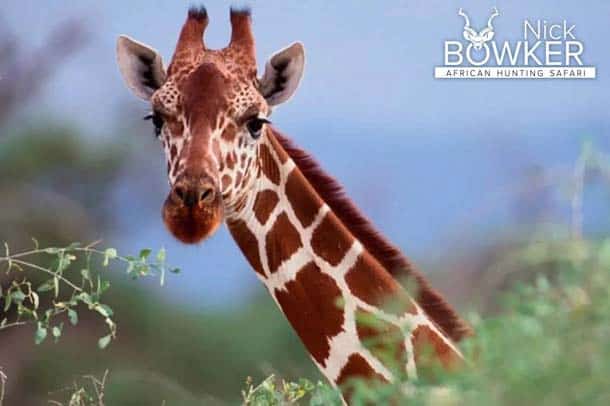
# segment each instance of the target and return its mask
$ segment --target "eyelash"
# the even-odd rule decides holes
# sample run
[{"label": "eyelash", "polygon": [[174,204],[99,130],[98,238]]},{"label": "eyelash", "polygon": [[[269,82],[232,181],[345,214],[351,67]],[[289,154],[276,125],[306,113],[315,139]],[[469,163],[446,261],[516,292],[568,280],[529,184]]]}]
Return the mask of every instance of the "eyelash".
[{"label": "eyelash", "polygon": [[161,132],[164,122],[162,116],[158,113],[154,111],[144,117],[144,120],[152,120],[154,127],[154,133],[157,138],[160,136]]},{"label": "eyelash", "polygon": [[[253,117],[246,122],[246,126],[251,136],[255,139],[259,139],[264,124],[270,124],[271,122],[265,118]],[[143,119],[152,121],[154,126],[154,133],[157,138],[160,136],[164,122],[162,116],[158,113],[153,111],[145,116]]]},{"label": "eyelash", "polygon": [[270,124],[271,122],[265,118],[253,117],[246,122],[246,127],[252,138],[258,139],[262,133],[262,129],[264,124]]}]

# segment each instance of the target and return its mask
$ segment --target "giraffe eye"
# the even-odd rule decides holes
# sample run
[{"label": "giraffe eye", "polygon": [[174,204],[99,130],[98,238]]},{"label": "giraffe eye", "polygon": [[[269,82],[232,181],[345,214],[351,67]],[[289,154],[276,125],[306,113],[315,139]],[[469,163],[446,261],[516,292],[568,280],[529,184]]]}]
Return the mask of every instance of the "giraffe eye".
[{"label": "giraffe eye", "polygon": [[263,124],[270,123],[270,121],[264,118],[261,118],[255,117],[247,121],[246,126],[251,136],[255,139],[259,138],[262,133]]},{"label": "giraffe eye", "polygon": [[157,112],[154,111],[144,117],[144,120],[152,120],[154,127],[154,133],[156,137],[159,137],[164,123],[163,117]]}]

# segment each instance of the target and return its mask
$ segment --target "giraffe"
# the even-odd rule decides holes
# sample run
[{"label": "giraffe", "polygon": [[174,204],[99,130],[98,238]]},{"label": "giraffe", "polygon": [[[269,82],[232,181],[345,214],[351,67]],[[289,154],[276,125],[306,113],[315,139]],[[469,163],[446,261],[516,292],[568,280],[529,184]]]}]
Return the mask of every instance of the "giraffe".
[{"label": "giraffe", "polygon": [[[395,380],[396,371],[371,342],[385,336],[397,337],[392,343],[395,358],[409,379],[415,379],[425,350],[430,349],[436,361],[448,369],[458,365],[464,360],[455,343],[470,333],[470,329],[396,247],[382,236],[346,195],[341,186],[318,165],[315,160],[272,126],[269,119],[272,108],[288,100],[298,87],[304,68],[304,46],[296,42],[272,55],[266,63],[262,76],[257,76],[254,41],[249,9],[230,9],[232,31],[229,46],[219,50],[208,49],[202,38],[209,19],[204,7],[190,8],[170,63],[166,70],[157,51],[126,36],[119,36],[117,47],[118,64],[127,88],[152,105],[151,121],[165,152],[170,190],[162,209],[163,219],[169,231],[180,241],[192,244],[205,240],[224,222],[252,268],[284,314],[324,376],[344,391],[345,401],[349,402],[348,381],[355,377],[386,382]],[[373,316],[374,326],[362,320]]]}]

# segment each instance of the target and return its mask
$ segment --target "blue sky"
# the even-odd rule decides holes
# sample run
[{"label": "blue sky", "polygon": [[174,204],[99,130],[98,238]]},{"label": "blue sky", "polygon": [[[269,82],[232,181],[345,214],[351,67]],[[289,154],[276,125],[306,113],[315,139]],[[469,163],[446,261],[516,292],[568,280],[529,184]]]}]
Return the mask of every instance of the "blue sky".
[{"label": "blue sky", "polygon": [[[391,128],[402,134],[427,136],[447,131],[503,133],[507,122],[526,129],[531,126],[552,128],[561,123],[605,121],[610,100],[607,71],[610,56],[606,42],[609,34],[610,3],[602,1],[573,2],[565,1],[505,1],[495,2],[466,0],[457,2],[432,0],[425,1],[364,2],[284,1],[251,1],[260,67],[271,53],[295,40],[303,41],[307,50],[306,75],[298,94],[290,104],[277,111],[283,125],[291,130],[322,120],[336,126],[356,126],[360,128]],[[52,26],[68,17],[83,19],[94,37],[86,51],[71,59],[69,64],[49,85],[41,102],[47,111],[67,115],[85,105],[88,110],[72,117],[89,129],[100,130],[97,117],[113,114],[119,100],[140,103],[125,92],[115,64],[114,51],[116,36],[124,33],[152,45],[169,60],[187,8],[192,2],[166,1],[52,1],[41,7],[40,1],[9,1],[4,13],[10,27],[20,36],[38,45]],[[460,38],[463,21],[456,11],[462,6],[472,18],[474,26],[483,26],[492,6],[497,4],[501,14],[494,22],[498,40],[520,37],[521,23],[524,18],[566,19],[576,26],[576,34],[585,43],[585,57],[589,64],[598,65],[599,79],[590,82],[572,81],[443,82],[432,79],[432,68],[442,63],[442,44],[444,40]],[[212,21],[206,32],[206,41],[212,47],[223,47],[229,38],[228,7],[233,2],[215,1],[206,4]]]},{"label": "blue sky", "polygon": [[[326,168],[344,183],[353,198],[389,236],[415,258],[446,259],[457,246],[480,243],[486,233],[503,231],[509,221],[510,195],[506,194],[531,166],[570,166],[584,137],[592,137],[601,149],[610,150],[608,139],[610,132],[610,54],[606,40],[610,35],[610,1],[462,1],[420,0],[379,2],[251,1],[259,67],[270,54],[298,39],[306,46],[306,72],[296,96],[274,113],[274,124],[316,155]],[[66,1],[41,2],[9,0],[1,12],[12,31],[32,46],[40,45],[51,28],[68,17],[85,21],[92,36],[86,50],[73,57],[47,85],[41,97],[29,105],[24,116],[33,112],[74,122],[93,138],[136,126],[147,106],[128,92],[119,77],[114,51],[117,35],[127,34],[158,49],[168,62],[190,2],[170,1]],[[197,290],[200,306],[230,301],[255,288],[254,278],[224,229],[203,247],[184,247],[174,242],[162,227],[159,211],[167,187],[160,153],[148,129],[120,136],[141,137],[147,156],[141,156],[110,203],[122,208],[115,238],[130,248],[166,245],[171,259],[186,272],[171,282],[175,293],[188,296]],[[484,25],[494,5],[502,14],[494,20],[497,40],[520,38],[523,18],[576,23],[575,33],[585,46],[584,63],[597,66],[598,79],[587,81],[444,81],[432,79],[433,67],[443,63],[443,40],[461,38],[463,21],[456,11],[463,6],[477,27]],[[210,18],[205,41],[211,47],[224,47],[230,34],[228,11],[230,2],[206,2]],[[141,197],[141,205],[124,208],[121,202],[133,200],[133,193]]]}]

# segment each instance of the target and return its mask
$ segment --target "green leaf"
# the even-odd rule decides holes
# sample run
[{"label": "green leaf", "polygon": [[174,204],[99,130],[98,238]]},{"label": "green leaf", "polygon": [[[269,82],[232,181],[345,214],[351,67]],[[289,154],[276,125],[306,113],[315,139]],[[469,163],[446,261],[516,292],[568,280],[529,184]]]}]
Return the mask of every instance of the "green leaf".
[{"label": "green leaf", "polygon": [[81,275],[85,280],[90,281],[91,279],[90,271],[87,269],[82,269],[81,271]]},{"label": "green leaf", "polygon": [[106,280],[102,280],[100,284],[100,294],[106,291],[110,286],[110,282]]},{"label": "green leaf", "polygon": [[180,273],[181,272],[180,268],[170,268],[170,272],[176,274]]},{"label": "green leaf", "polygon": [[81,292],[75,297],[79,300],[84,303],[88,305],[91,305],[93,301],[92,300],[91,296],[87,293],[85,292]]},{"label": "green leaf", "polygon": [[151,252],[151,250],[149,249],[143,249],[141,250],[140,251],[139,256],[141,260],[146,260],[150,254]]},{"label": "green leaf", "polygon": [[20,290],[15,290],[10,295],[15,302],[21,302],[25,299],[26,295]]},{"label": "green leaf", "polygon": [[157,262],[161,263],[161,264],[165,263],[165,259],[167,255],[166,256],[165,248],[161,248],[157,254]]},{"label": "green leaf", "polygon": [[165,248],[161,248],[158,252],[156,258],[159,263],[164,263],[166,259],[166,252]]},{"label": "green leaf", "polygon": [[95,310],[103,316],[106,317],[110,317],[114,314],[113,313],[112,309],[108,306],[104,304],[98,304],[95,308]]},{"label": "green leaf", "polygon": [[38,286],[36,289],[37,292],[42,293],[53,290],[54,288],[54,283],[53,279],[49,279]]},{"label": "green leaf", "polygon": [[78,314],[75,310],[71,309],[67,309],[69,310],[67,311],[69,320],[72,325],[77,325],[78,323]]},{"label": "green leaf", "polygon": [[53,326],[52,330],[52,334],[56,342],[59,337],[60,337],[62,333],[62,329],[63,325],[60,324],[59,326]]},{"label": "green leaf", "polygon": [[47,328],[45,327],[40,323],[39,324],[38,322],[37,327],[35,334],[35,342],[37,345],[40,344],[46,339],[47,335]]},{"label": "green leaf", "polygon": [[143,263],[138,263],[140,264],[136,264],[135,271],[138,276],[144,276],[149,274],[150,270],[149,266],[147,264]]},{"label": "green leaf", "polygon": [[112,337],[110,334],[100,338],[98,341],[98,347],[101,349],[105,349],[108,345],[110,342],[112,338]]},{"label": "green leaf", "polygon": [[106,267],[108,266],[109,262],[109,260],[114,259],[118,256],[116,249],[112,248],[109,248],[105,250],[104,255],[103,266]]},{"label": "green leaf", "polygon": [[22,304],[19,304],[18,307],[17,311],[19,316],[25,316],[23,315],[36,319],[37,317],[36,318],[37,315],[35,311],[27,307]]}]

